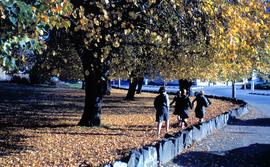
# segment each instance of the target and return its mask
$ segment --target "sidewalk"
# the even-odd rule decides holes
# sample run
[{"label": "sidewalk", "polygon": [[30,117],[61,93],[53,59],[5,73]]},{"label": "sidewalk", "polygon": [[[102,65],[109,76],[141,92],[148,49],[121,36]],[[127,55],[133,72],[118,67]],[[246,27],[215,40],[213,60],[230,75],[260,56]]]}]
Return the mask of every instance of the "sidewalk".
[{"label": "sidewalk", "polygon": [[[172,160],[163,166],[174,167],[213,167],[211,166],[218,167],[222,166],[225,167],[238,167],[242,166],[245,167],[254,166],[263,167],[270,166],[270,157],[269,159],[270,151],[270,103],[269,105],[270,98],[269,96],[251,95],[251,90],[244,90],[237,88],[237,98],[244,99],[250,104],[248,109],[252,110],[242,118],[229,123],[225,128],[218,130],[213,134],[196,143],[189,149]],[[206,90],[207,93],[219,96],[224,96],[231,97],[231,87],[225,87],[220,88],[216,87],[193,87],[192,91]],[[143,90],[158,90],[159,86],[143,87]],[[167,87],[167,91],[177,91],[179,87]],[[254,93],[270,93],[270,91],[255,90]]]},{"label": "sidewalk", "polygon": [[270,96],[270,90],[255,90],[254,92],[250,92],[249,94],[256,95],[269,96]]},{"label": "sidewalk", "polygon": [[163,166],[174,167],[182,166],[185,167],[203,167],[220,166],[227,167],[254,166],[263,167],[270,166],[270,118],[265,118],[265,116],[260,113],[256,111],[257,109],[252,108],[250,113],[246,115],[240,120],[236,120],[232,122],[224,128],[205,138],[201,141],[197,143],[191,148],[184,153],[175,158]]}]

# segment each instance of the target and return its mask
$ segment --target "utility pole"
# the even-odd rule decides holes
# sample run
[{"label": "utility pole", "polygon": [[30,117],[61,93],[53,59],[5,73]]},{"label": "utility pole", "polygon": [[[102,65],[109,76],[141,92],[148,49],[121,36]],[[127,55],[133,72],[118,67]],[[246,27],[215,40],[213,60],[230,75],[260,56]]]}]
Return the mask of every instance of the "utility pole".
[{"label": "utility pole", "polygon": [[120,89],[121,85],[121,79],[119,77],[118,82],[118,86]]},{"label": "utility pole", "polygon": [[235,79],[232,83],[232,98],[234,98],[235,100],[236,96],[236,88]]},{"label": "utility pole", "polygon": [[256,77],[255,70],[252,71],[251,85],[251,91],[254,92],[255,88],[255,81]]}]

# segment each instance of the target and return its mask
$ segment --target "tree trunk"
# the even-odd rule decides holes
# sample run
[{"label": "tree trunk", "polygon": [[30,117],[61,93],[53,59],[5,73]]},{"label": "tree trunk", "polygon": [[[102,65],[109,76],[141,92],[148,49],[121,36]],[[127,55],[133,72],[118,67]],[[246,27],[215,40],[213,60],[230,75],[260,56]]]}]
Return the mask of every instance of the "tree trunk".
[{"label": "tree trunk", "polygon": [[192,82],[193,81],[187,80],[187,89],[186,87],[187,91],[187,95],[189,96],[193,95],[191,90]]},{"label": "tree trunk", "polygon": [[111,93],[111,81],[109,79],[105,79],[107,80],[103,81],[103,95],[110,95]]},{"label": "tree trunk", "polygon": [[191,91],[192,81],[190,81],[186,79],[180,79],[178,80],[179,86],[179,90],[181,91],[181,95],[184,91],[184,88],[187,92],[187,95],[190,96],[191,95]]},{"label": "tree trunk", "polygon": [[85,89],[85,81],[83,79],[82,84],[82,89]]},{"label": "tree trunk", "polygon": [[235,100],[236,96],[236,88],[235,81],[233,81],[232,84],[232,98],[234,98]]},{"label": "tree trunk", "polygon": [[137,92],[135,93],[140,94],[141,93],[144,79],[145,78],[141,77],[139,78],[138,79],[138,85]]},{"label": "tree trunk", "polygon": [[131,77],[130,82],[130,83],[127,95],[125,99],[126,100],[134,100],[136,89],[138,83],[138,79],[135,77]]},{"label": "tree trunk", "polygon": [[91,80],[89,76],[85,81],[86,82],[85,87],[85,105],[83,114],[80,121],[78,125],[83,126],[100,126],[101,122],[100,117],[102,101],[102,97],[100,92],[101,88],[101,86],[97,80],[92,79]]},{"label": "tree trunk", "polygon": [[184,86],[183,79],[179,79],[178,81],[179,85],[179,89],[182,93],[184,89]]},{"label": "tree trunk", "polygon": [[103,94],[102,65],[99,61],[99,59],[94,56],[90,50],[80,48],[78,51],[82,61],[84,74],[85,88],[85,102],[84,111],[81,118],[79,123],[77,124],[80,126],[90,126],[88,127],[96,126],[100,126],[101,122],[100,116],[101,114],[102,98]]}]

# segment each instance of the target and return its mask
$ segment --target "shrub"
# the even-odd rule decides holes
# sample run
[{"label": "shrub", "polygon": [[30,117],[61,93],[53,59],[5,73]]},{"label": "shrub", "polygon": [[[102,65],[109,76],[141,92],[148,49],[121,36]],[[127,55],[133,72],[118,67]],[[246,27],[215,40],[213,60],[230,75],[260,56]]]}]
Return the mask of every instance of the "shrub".
[{"label": "shrub", "polygon": [[270,83],[265,83],[263,84],[259,84],[255,85],[255,89],[269,90],[270,90]]}]

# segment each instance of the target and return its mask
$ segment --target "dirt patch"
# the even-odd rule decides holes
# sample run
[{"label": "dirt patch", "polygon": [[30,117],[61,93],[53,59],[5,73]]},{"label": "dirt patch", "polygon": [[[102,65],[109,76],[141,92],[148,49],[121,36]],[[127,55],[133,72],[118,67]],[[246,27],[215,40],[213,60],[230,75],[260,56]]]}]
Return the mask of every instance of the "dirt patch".
[{"label": "dirt patch", "polygon": [[[161,137],[156,137],[155,111],[153,107],[153,101],[156,94],[144,93],[136,96],[136,101],[123,101],[127,91],[119,90],[113,90],[112,95],[104,97],[104,103],[102,111],[102,126],[94,128],[82,127],[76,126],[82,114],[84,103],[84,90],[47,87],[32,87],[12,84],[12,85],[1,83],[0,94],[1,94],[0,105],[0,164],[4,166],[78,166],[81,164],[87,164],[90,166],[100,166],[103,164],[108,163],[127,155],[132,148],[138,148],[142,146],[156,142],[164,136],[164,129]],[[206,119],[212,118],[230,109],[238,107],[237,105],[229,102],[219,100],[211,99],[212,105],[207,110]],[[176,117],[171,114],[170,120],[171,124],[170,133],[174,133],[182,129],[176,126]],[[189,120],[189,124],[198,123],[194,116],[194,111],[191,111],[191,116]],[[170,95],[171,100],[174,97]]]}]

